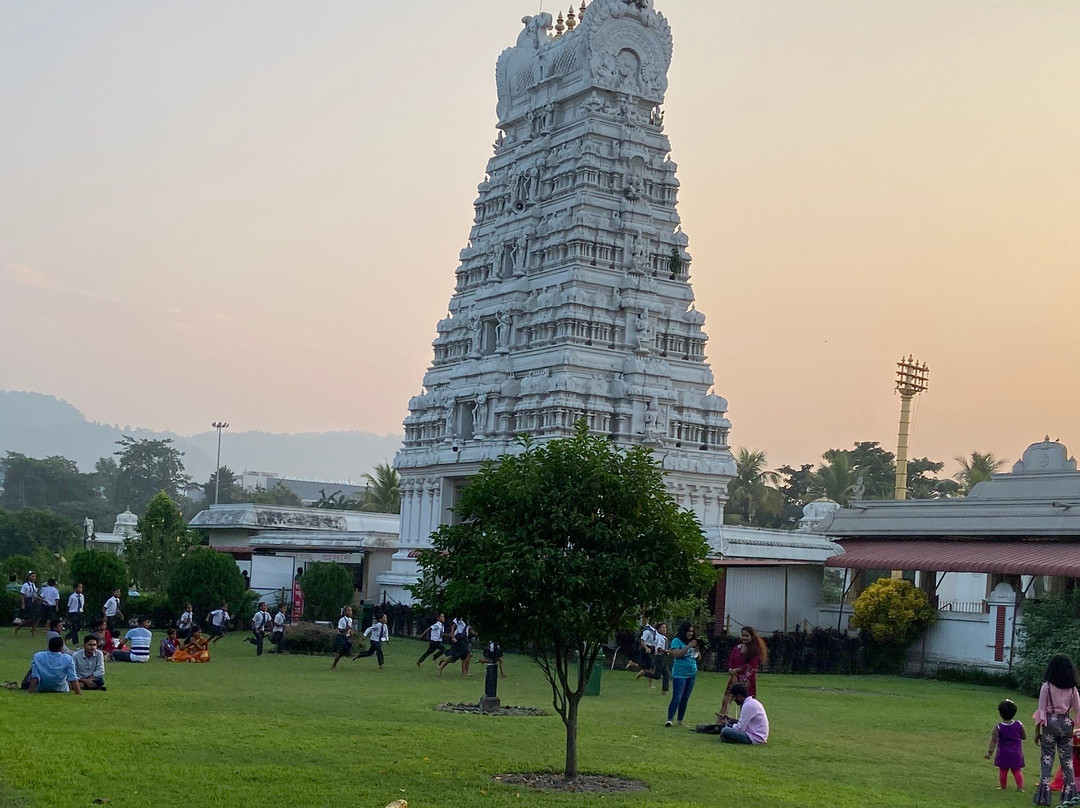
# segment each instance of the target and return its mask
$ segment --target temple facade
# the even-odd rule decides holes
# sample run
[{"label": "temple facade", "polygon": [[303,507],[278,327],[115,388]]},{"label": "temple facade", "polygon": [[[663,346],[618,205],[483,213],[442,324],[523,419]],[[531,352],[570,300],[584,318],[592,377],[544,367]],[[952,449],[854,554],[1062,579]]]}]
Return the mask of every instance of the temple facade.
[{"label": "temple facade", "polygon": [[475,203],[474,222],[456,272],[456,286],[445,318],[438,321],[433,360],[424,377],[422,391],[410,400],[403,446],[393,462],[401,475],[401,540],[391,568],[378,579],[390,598],[411,603],[406,587],[417,578],[416,555],[439,524],[452,522],[457,493],[486,461],[519,449],[515,436],[526,433],[538,441],[571,435],[577,419],[622,446],[647,445],[663,465],[670,492],[708,528],[720,525],[734,461],[728,447],[727,401],[712,391],[714,378],[706,359],[705,316],[695,308],[690,279],[692,260],[676,209],[679,185],[661,110],[673,48],[670,26],[649,0],[595,0],[555,24],[548,13],[525,17],[515,46],[502,52],[496,66],[498,132]]}]

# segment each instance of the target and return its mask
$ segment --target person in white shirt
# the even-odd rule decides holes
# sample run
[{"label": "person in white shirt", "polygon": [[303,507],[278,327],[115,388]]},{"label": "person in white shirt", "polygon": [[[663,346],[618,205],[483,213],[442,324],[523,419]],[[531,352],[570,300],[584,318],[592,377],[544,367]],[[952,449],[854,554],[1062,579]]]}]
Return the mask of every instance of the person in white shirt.
[{"label": "person in white shirt", "polygon": [[252,620],[252,628],[253,636],[246,639],[256,646],[256,655],[260,657],[263,653],[264,640],[266,635],[270,628],[273,619],[269,612],[265,602],[258,603],[258,609],[254,614]]},{"label": "person in white shirt", "polygon": [[127,650],[121,649],[114,651],[111,656],[112,661],[139,663],[150,662],[150,653],[153,641],[152,633],[149,629],[150,625],[150,618],[146,616],[138,617],[138,625],[127,632],[124,637],[123,644],[128,646]]},{"label": "person in white shirt", "polygon": [[120,588],[115,588],[110,598],[108,598],[103,606],[103,614],[106,620],[107,628],[111,634],[116,635],[117,621],[125,619],[120,607]]},{"label": "person in white shirt", "polygon": [[191,603],[186,603],[177,624],[177,635],[180,640],[189,640],[191,636],[193,627],[193,608]]},{"label": "person in white shirt", "polygon": [[275,647],[275,654],[281,654],[286,653],[285,648],[285,630],[287,622],[286,611],[286,604],[282,601],[278,606],[278,610],[273,619],[273,627],[271,637],[271,642]]},{"label": "person in white shirt", "polygon": [[369,627],[363,632],[370,642],[369,648],[365,651],[353,655],[352,659],[376,655],[379,670],[384,669],[384,661],[383,644],[389,641],[388,616],[384,613]]},{"label": "person in white shirt", "polygon": [[746,683],[737,683],[732,686],[730,691],[732,699],[740,708],[740,716],[737,722],[732,721],[721,729],[720,736],[721,742],[760,745],[767,743],[769,732],[769,722],[764,708],[759,701],[749,695]]},{"label": "person in white shirt", "polygon": [[75,583],[74,590],[67,601],[67,612],[68,638],[72,641],[73,645],[79,645],[79,633],[81,629],[81,624],[85,606],[85,598],[83,594],[83,585],[80,583]]},{"label": "person in white shirt", "polygon": [[667,628],[666,623],[659,623],[656,628],[652,638],[654,645],[653,664],[651,669],[639,671],[636,678],[646,677],[650,679],[649,688],[653,689],[655,680],[661,679],[661,694],[667,694],[669,689],[671,677],[671,666],[668,654],[668,642],[666,634]]},{"label": "person in white shirt", "polygon": [[431,656],[434,661],[446,653],[446,649],[443,643],[443,636],[445,632],[445,618],[443,613],[439,613],[434,623],[423,632],[420,636],[428,635],[429,639],[429,645],[427,649],[417,661],[417,667],[421,667],[423,661]]},{"label": "person in white shirt", "polygon": [[37,626],[40,621],[40,600],[39,591],[36,581],[36,572],[28,571],[26,579],[19,591],[21,601],[20,605],[19,620],[15,627],[14,634],[18,633],[20,629],[29,625],[32,636],[36,631]]},{"label": "person in white shirt", "polygon": [[452,619],[451,632],[451,644],[448,654],[439,664],[439,676],[442,676],[445,669],[449,664],[460,661],[462,665],[462,676],[467,678],[471,659],[470,628],[462,617]]},{"label": "person in white shirt", "polygon": [[60,593],[56,585],[56,580],[50,577],[45,587],[41,588],[39,595],[42,605],[42,619],[47,623],[57,618],[57,605],[60,599]]},{"label": "person in white shirt", "polygon": [[231,618],[227,610],[229,605],[223,602],[220,608],[212,611],[207,615],[206,621],[209,625],[212,638],[211,642],[215,643],[224,636],[226,625]]},{"label": "person in white shirt", "polygon": [[352,641],[354,621],[352,606],[345,606],[342,610],[340,619],[337,624],[337,634],[334,639],[333,649],[336,654],[330,669],[335,669],[340,659],[352,652]]}]

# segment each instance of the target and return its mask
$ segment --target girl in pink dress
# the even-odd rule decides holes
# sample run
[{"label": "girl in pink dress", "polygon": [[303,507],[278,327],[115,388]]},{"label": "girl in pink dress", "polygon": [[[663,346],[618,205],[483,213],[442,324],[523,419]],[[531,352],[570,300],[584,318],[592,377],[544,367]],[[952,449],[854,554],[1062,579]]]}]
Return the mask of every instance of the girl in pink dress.
[{"label": "girl in pink dress", "polygon": [[758,633],[751,626],[744,626],[740,633],[740,643],[733,648],[728,659],[729,680],[718,716],[727,718],[727,710],[731,700],[731,687],[737,683],[746,684],[749,695],[756,698],[756,674],[760,666],[767,661],[767,646]]}]

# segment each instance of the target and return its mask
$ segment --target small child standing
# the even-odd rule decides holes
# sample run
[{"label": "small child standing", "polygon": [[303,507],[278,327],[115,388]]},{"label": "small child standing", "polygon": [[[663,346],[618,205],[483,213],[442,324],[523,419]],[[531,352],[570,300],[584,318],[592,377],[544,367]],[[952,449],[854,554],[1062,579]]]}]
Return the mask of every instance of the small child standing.
[{"label": "small child standing", "polygon": [[1022,743],[1026,738],[1026,733],[1022,723],[1014,719],[1018,708],[1013,701],[1006,699],[997,706],[1001,720],[992,731],[989,749],[984,758],[990,759],[997,748],[994,764],[999,770],[999,789],[1004,790],[1007,786],[1008,772],[1012,772],[1018,791],[1024,791],[1024,783],[1022,770],[1025,764],[1023,754]]}]

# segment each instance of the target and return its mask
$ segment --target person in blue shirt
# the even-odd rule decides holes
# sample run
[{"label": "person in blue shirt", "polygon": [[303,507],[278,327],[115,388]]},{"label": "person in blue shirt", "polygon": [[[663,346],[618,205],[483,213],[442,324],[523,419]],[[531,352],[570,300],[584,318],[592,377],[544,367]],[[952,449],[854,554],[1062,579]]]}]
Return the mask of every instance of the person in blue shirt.
[{"label": "person in blue shirt", "polygon": [[62,652],[63,640],[59,635],[49,639],[48,651],[37,652],[34,656],[31,668],[28,691],[32,694],[36,692],[73,692],[78,695],[82,695],[82,689],[78,679],[72,657]]}]

